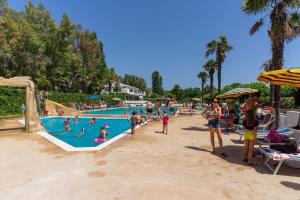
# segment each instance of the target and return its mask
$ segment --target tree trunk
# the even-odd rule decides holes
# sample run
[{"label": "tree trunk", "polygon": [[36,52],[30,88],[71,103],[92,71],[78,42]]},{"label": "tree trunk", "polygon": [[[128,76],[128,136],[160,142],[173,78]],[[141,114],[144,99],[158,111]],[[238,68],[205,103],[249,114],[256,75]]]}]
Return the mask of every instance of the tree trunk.
[{"label": "tree trunk", "polygon": [[222,75],[222,63],[220,61],[216,61],[218,62],[218,95],[222,94],[221,93],[221,89]]},{"label": "tree trunk", "polygon": [[270,85],[270,98],[269,102],[270,106],[274,107],[274,86],[272,85]]},{"label": "tree trunk", "polygon": [[210,103],[212,108],[213,97],[214,91],[214,84],[213,86],[214,78],[213,76],[214,72],[212,71],[210,71]]},{"label": "tree trunk", "polygon": [[[277,70],[282,69],[283,64],[284,60],[284,53],[285,31],[285,27],[287,23],[287,15],[284,10],[284,6],[282,2],[281,4],[278,4],[276,8],[275,8],[270,16],[271,22],[271,30],[272,52],[272,58],[273,70]],[[274,107],[276,111],[275,118],[275,128],[277,129],[279,128],[280,120],[280,86],[274,86]]]},{"label": "tree trunk", "polygon": [[110,82],[109,81],[108,86],[109,94],[111,94],[112,87],[112,83]]},{"label": "tree trunk", "polygon": [[204,82],[202,79],[201,90],[201,101],[202,99],[201,103],[202,101],[201,105],[202,103],[202,109],[203,107],[204,93],[203,89],[204,91]]}]

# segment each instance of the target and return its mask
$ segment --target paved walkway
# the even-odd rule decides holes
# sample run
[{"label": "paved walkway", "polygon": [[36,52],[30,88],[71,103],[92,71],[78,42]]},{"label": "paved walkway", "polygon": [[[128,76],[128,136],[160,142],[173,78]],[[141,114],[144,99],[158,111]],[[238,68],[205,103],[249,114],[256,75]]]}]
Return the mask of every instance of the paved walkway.
[{"label": "paved walkway", "polygon": [[161,124],[155,124],[139,129],[135,136],[127,136],[103,150],[95,152],[85,152],[73,153],[65,152],[42,138],[38,136],[25,134],[18,130],[8,130],[4,131],[5,127],[12,127],[12,121],[0,122],[0,199],[9,200],[21,199],[40,200],[65,199],[80,200],[84,199],[119,200],[126,199],[130,200],[155,199],[171,200],[228,199],[279,199],[300,200],[300,172],[286,167],[279,171],[279,175],[274,176],[261,164],[255,168],[249,167],[242,162],[242,146],[233,142],[239,138],[235,135],[224,135],[225,148],[230,157],[226,159],[210,154],[209,134],[204,121],[198,114],[194,116],[181,116],[171,120],[169,135],[163,135],[156,132],[161,130]]}]

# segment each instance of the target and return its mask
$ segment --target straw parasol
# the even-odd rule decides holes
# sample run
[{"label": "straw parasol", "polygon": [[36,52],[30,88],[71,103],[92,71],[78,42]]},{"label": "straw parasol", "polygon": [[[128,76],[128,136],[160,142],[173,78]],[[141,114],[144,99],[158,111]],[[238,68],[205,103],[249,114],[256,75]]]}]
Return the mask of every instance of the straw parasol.
[{"label": "straw parasol", "polygon": [[124,101],[121,99],[116,97],[111,100],[115,101]]},{"label": "straw parasol", "polygon": [[220,99],[233,98],[238,97],[242,95],[251,94],[257,93],[258,91],[259,90],[248,88],[237,88],[233,89],[222,94],[217,96],[216,98]]},{"label": "straw parasol", "polygon": [[272,71],[260,73],[262,74],[256,79],[265,83],[269,83],[272,85],[280,85],[296,87],[300,88],[300,69],[295,68],[293,69],[285,69]]},{"label": "straw parasol", "polygon": [[193,98],[191,99],[192,101],[201,102],[201,99],[197,98]]}]

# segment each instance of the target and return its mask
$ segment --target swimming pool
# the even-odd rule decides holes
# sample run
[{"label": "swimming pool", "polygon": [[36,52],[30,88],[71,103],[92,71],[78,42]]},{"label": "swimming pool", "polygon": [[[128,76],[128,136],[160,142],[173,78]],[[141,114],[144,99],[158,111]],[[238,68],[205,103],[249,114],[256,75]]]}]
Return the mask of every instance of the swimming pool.
[{"label": "swimming pool", "polygon": [[[53,142],[62,148],[68,151],[77,150],[96,150],[103,146],[106,146],[121,137],[129,133],[130,126],[130,122],[126,119],[111,119],[97,118],[97,122],[92,125],[88,122],[93,118],[79,118],[78,123],[74,123],[74,118],[70,118],[71,120],[70,127],[71,125],[71,131],[65,131],[65,127],[64,122],[68,117],[52,117],[48,118],[44,118],[40,119],[46,129],[47,133],[43,132],[39,132],[39,134],[45,137]],[[107,129],[108,135],[108,140],[103,143],[95,143],[94,140],[99,137],[100,133],[100,129],[106,122],[111,128]],[[80,137],[78,136],[81,132],[82,128],[85,128],[86,132],[87,133]]]},{"label": "swimming pool", "polygon": [[[105,110],[97,110],[89,111],[82,114],[86,114],[103,115],[124,115],[126,113],[132,114],[132,111],[140,112],[142,111],[145,116],[146,114],[146,108],[144,107],[128,107],[126,108],[116,108]],[[169,116],[170,114],[170,109],[167,107],[162,107],[162,111],[167,110],[168,114]],[[153,114],[156,114],[156,108],[153,109]],[[178,108],[175,107],[175,113],[177,112]]]}]

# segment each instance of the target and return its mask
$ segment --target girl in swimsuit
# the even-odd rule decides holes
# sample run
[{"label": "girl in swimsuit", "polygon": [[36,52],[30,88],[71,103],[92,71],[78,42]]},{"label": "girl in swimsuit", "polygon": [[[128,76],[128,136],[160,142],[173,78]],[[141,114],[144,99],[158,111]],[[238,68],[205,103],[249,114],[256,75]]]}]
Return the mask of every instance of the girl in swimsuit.
[{"label": "girl in swimsuit", "polygon": [[164,111],[163,122],[163,129],[162,133],[165,133],[165,131],[167,135],[168,133],[168,123],[169,117],[166,110]]},{"label": "girl in swimsuit", "polygon": [[246,117],[244,121],[243,120],[243,125],[245,130],[244,141],[245,146],[244,155],[244,162],[248,162],[249,165],[255,165],[257,164],[252,161],[253,158],[254,146],[256,142],[257,135],[257,131],[259,124],[258,120],[256,118],[256,112],[252,109],[248,109],[246,113]]},{"label": "girl in swimsuit", "polygon": [[221,113],[221,108],[219,105],[218,100],[215,99],[213,102],[213,111],[212,111],[210,116],[208,119],[208,124],[210,132],[211,146],[212,144],[213,149],[212,154],[215,154],[215,148],[214,135],[215,131],[216,131],[219,143],[219,145],[221,148],[222,153],[220,154],[225,157],[227,157],[228,156],[224,153],[223,146],[222,136],[221,129],[220,121]]}]

